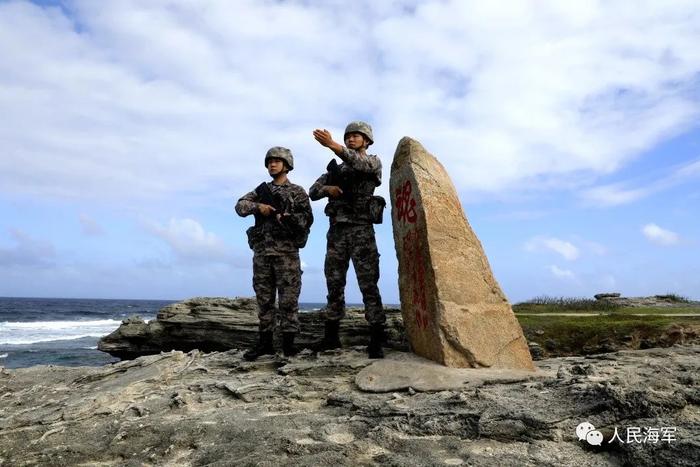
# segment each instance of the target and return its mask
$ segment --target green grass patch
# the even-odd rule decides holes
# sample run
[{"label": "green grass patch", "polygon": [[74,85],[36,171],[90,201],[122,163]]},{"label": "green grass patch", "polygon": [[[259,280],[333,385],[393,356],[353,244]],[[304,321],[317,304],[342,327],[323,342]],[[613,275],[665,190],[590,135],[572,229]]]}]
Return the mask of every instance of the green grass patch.
[{"label": "green grass patch", "polygon": [[700,315],[700,306],[685,306],[663,307],[659,306],[653,307],[620,307],[609,309],[580,309],[562,308],[546,305],[531,305],[517,304],[512,307],[514,312],[517,314],[521,313],[532,314],[561,313],[574,314],[598,313],[624,316],[625,315],[630,316],[642,314],[645,315],[657,315],[674,314],[678,315],[689,314],[696,314]]},{"label": "green grass patch", "polygon": [[587,313],[600,312],[611,312],[623,308],[619,305],[605,300],[598,300],[585,298],[557,297],[541,296],[513,305],[513,312],[544,313],[549,313],[568,312],[572,313],[583,312]]},{"label": "green grass patch", "polygon": [[666,307],[660,306],[650,307],[652,306],[644,307],[622,307],[612,312],[617,315],[623,315],[646,314],[652,315],[667,314],[696,314],[700,315],[700,306],[687,305],[689,306],[682,306]]},{"label": "green grass patch", "polygon": [[[700,317],[646,316],[641,317],[622,314],[608,314],[597,316],[517,316],[528,342],[535,342],[543,348],[546,356],[559,356],[588,354],[613,351],[624,348],[635,349],[653,347],[663,347],[684,341],[684,339],[697,337],[700,330]],[[683,333],[671,332],[670,328],[681,328],[687,331]]]}]

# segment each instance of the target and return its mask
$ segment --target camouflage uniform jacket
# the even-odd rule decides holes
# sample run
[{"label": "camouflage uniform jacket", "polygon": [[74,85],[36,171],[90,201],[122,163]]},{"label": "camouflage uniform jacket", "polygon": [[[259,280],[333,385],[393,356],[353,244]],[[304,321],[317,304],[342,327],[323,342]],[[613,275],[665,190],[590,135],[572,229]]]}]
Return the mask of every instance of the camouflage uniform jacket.
[{"label": "camouflage uniform jacket", "polygon": [[[347,186],[343,187],[343,195],[336,199],[330,198],[324,212],[330,217],[331,223],[372,224],[369,212],[369,202],[374,192],[375,188],[381,184],[381,175],[382,165],[378,156],[372,155],[361,156],[357,151],[344,147],[342,153],[338,156],[344,161],[339,166],[339,171],[342,177],[348,181]],[[317,179],[310,189],[309,193],[311,200],[317,200],[328,195],[324,187],[332,176],[327,172]]]},{"label": "camouflage uniform jacket", "polygon": [[[288,228],[276,220],[274,213],[268,217],[263,217],[259,212],[260,197],[254,189],[239,199],[235,207],[236,214],[244,217],[252,214],[256,215],[256,225],[248,229],[253,231],[255,240],[250,245],[255,254],[270,255],[282,255],[298,252],[299,248],[295,244]],[[276,199],[280,199],[285,207],[285,211],[291,215],[290,221],[308,232],[313,222],[313,216],[308,196],[305,190],[300,186],[287,181],[279,186],[269,181],[267,184]]]}]

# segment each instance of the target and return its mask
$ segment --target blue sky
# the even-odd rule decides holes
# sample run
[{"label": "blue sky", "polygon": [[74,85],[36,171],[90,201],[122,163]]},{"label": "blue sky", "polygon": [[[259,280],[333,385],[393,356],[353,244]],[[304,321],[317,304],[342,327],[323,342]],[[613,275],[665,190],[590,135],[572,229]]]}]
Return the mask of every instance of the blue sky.
[{"label": "blue sky", "polygon": [[[451,175],[470,222],[485,249],[497,280],[513,303],[536,296],[588,296],[610,290],[633,296],[673,292],[700,299],[700,119],[700,6],[695,2],[536,2],[400,1],[310,2],[107,0],[95,1],[0,1],[0,296],[182,299],[192,296],[252,296],[251,259],[244,232],[253,220],[235,216],[235,200],[268,177],[261,161],[269,146],[291,147],[297,162],[290,179],[308,189],[332,155],[313,140],[312,129],[326,128],[339,138],[347,121],[363,119],[373,124],[376,142],[372,149],[384,160],[384,183],[378,192],[388,198],[389,166],[400,137],[415,137],[441,161]],[[320,201],[314,205],[316,221],[302,259],[305,265],[301,301],[320,302],[326,298],[322,271],[327,223]],[[384,302],[398,303],[397,264],[389,223],[377,227]],[[348,301],[361,301],[353,274],[349,274]]]}]

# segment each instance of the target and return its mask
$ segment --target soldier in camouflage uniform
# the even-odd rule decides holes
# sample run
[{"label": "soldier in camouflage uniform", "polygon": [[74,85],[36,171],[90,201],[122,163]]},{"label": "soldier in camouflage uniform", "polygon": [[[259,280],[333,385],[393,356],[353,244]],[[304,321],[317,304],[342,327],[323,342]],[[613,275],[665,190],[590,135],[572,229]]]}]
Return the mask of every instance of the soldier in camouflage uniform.
[{"label": "soldier in camouflage uniform", "polygon": [[289,182],[286,174],[294,168],[293,156],[289,148],[273,147],[265,155],[265,165],[273,181],[264,183],[238,200],[235,209],[239,216],[255,215],[256,225],[247,230],[249,245],[253,251],[253,284],[259,309],[259,341],[257,346],[244,354],[244,358],[251,361],[264,354],[273,354],[273,331],[275,324],[275,299],[279,292],[279,306],[284,356],[295,355],[294,339],[299,330],[298,315],[298,301],[301,285],[301,273],[299,249],[305,245],[313,218],[308,196],[302,187]]},{"label": "soldier in camouflage uniform", "polygon": [[365,307],[365,316],[370,325],[370,343],[368,347],[369,358],[383,358],[383,352],[381,347],[386,319],[378,286],[379,272],[379,257],[370,209],[372,195],[381,182],[381,160],[375,155],[367,154],[366,150],[373,142],[372,128],[364,122],[352,122],[346,127],[344,137],[345,147],[336,142],[327,130],[314,130],[313,135],[320,144],[332,150],[342,161],[340,165],[329,164],[328,172],[319,177],[309,190],[311,201],[324,197],[330,198],[324,212],[329,216],[330,227],[327,236],[327,250],[324,268],[328,288],[325,332],[323,347],[328,349],[341,347],[338,334],[339,321],[345,315],[345,298],[344,293],[349,262],[352,260]]}]

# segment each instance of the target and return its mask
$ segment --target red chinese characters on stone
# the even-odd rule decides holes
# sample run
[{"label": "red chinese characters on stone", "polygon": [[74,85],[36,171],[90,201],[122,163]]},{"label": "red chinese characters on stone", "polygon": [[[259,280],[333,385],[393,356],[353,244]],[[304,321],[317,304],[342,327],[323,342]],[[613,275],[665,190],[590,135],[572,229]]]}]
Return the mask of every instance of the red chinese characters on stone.
[{"label": "red chinese characters on stone", "polygon": [[396,205],[398,221],[404,223],[415,223],[417,216],[415,208],[416,202],[411,195],[412,193],[412,186],[410,180],[408,180],[400,187],[395,190],[396,198]]},{"label": "red chinese characters on stone", "polygon": [[404,236],[403,241],[404,259],[407,266],[412,303],[414,307],[416,323],[420,329],[426,329],[429,323],[429,315],[427,309],[427,302],[425,288],[425,265],[417,230],[413,229]]}]

